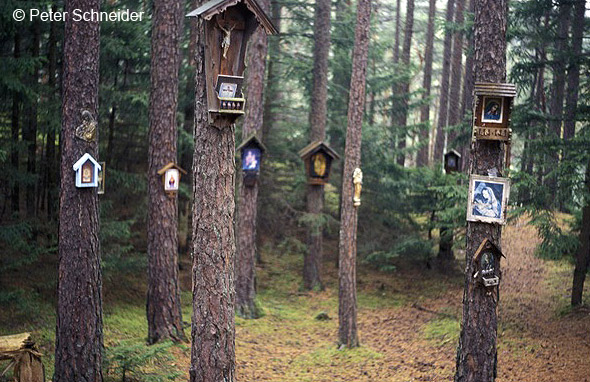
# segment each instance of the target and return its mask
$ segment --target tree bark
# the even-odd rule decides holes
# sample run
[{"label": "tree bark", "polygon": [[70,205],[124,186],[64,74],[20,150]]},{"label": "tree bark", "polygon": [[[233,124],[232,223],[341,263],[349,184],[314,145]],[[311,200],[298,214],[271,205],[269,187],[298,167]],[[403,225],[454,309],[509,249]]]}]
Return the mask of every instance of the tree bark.
[{"label": "tree bark", "polygon": [[206,89],[204,62],[204,24],[199,18],[196,51],[196,71],[194,152],[193,163],[193,264],[192,268],[193,296],[191,364],[189,370],[191,382],[233,382],[235,377],[234,260],[235,253],[234,230],[234,183],[235,129],[234,125],[220,129],[208,124]]},{"label": "tree bark", "polygon": [[365,100],[365,85],[367,68],[371,6],[371,0],[359,0],[357,4],[357,14],[350,89],[350,99],[348,109],[348,118],[345,151],[345,159],[342,184],[341,223],[339,238],[339,345],[351,348],[359,346],[357,327],[356,270],[356,255],[357,207],[353,207],[353,173],[356,168],[360,168],[361,152],[362,125]]},{"label": "tree bark", "polygon": [[148,189],[148,286],[147,301],[148,343],[152,344],[165,339],[177,341],[186,340],[183,332],[178,271],[178,208],[176,195],[170,197],[166,195],[162,182],[162,177],[156,172],[170,162],[176,163],[177,142],[176,117],[178,98],[178,74],[180,59],[180,41],[182,28],[183,8],[181,1],[155,0],[153,6],[151,82],[149,116]]},{"label": "tree bark", "polygon": [[[401,94],[403,98],[399,115],[400,115],[398,125],[401,129],[402,132],[398,135],[398,153],[397,164],[403,167],[405,163],[405,153],[407,132],[407,121],[409,105],[410,89],[409,72],[408,77],[402,85]],[[414,0],[406,0],[406,19],[404,35],[404,40],[401,60],[407,71],[410,67],[411,41],[412,41],[414,17]]]},{"label": "tree bark", "polygon": [[423,125],[420,135],[420,147],[417,156],[417,166],[427,166],[429,163],[429,133],[431,125],[430,120],[430,103],[432,76],[433,53],[434,39],[434,21],[436,13],[436,0],[429,0],[429,8],[427,30],[425,51],[423,85],[424,90],[423,97],[424,104],[421,108],[421,112],[420,121]]},{"label": "tree bark", "polygon": [[[236,312],[240,317],[249,318],[258,318],[260,314],[255,303],[256,291],[255,274],[256,252],[257,205],[258,193],[258,181],[251,186],[246,186],[243,181],[239,181],[239,192],[237,234],[237,246],[235,270],[236,290]],[[264,103],[264,82],[268,41],[265,31],[260,27],[252,36],[248,44],[247,85],[246,89],[248,102],[246,108],[246,114],[242,130],[242,140],[246,139],[253,133],[262,139]],[[259,2],[265,13],[270,9],[270,1]]]},{"label": "tree bark", "polygon": [[[82,122],[82,111],[87,109],[98,122],[99,46],[99,21],[74,21],[68,17],[65,23],[62,120],[61,147],[61,180],[59,222],[59,237],[58,296],[54,382],[68,382],[75,381],[102,382],[102,358],[103,344],[102,321],[102,286],[100,254],[98,233],[99,229],[98,195],[95,188],[76,188],[73,164],[86,152],[98,160],[98,126],[95,141],[88,142],[75,138],[75,130]],[[75,9],[99,12],[99,0],[67,0],[64,9],[70,14]]]},{"label": "tree bark", "polygon": [[[581,305],[585,280],[589,265],[590,265],[590,197],[587,196],[585,205],[582,210],[582,227],[579,238],[580,244],[579,248],[576,254],[572,288],[571,303],[572,306]],[[590,192],[590,160],[586,168],[585,181],[587,190]]]},{"label": "tree bark", "polygon": [[585,0],[578,0],[573,3],[573,13],[574,15],[572,23],[572,47],[571,52],[572,56],[567,69],[567,87],[564,128],[564,140],[569,140],[575,136],[576,113],[579,93],[580,64],[584,31]]},{"label": "tree bark", "polygon": [[[499,298],[499,287],[489,290],[472,278],[476,270],[473,257],[482,241],[487,238],[499,247],[501,246],[501,226],[494,224],[467,222],[467,233],[465,283],[463,302],[463,312],[457,357],[457,368],[454,382],[471,382],[494,381],[497,374],[497,306]],[[508,0],[475,0],[474,38],[474,73],[476,82],[504,82],[506,75],[506,33]],[[503,150],[502,143],[497,141],[479,140],[472,144],[472,155],[470,161],[470,174],[488,175],[490,170],[497,169],[500,176],[503,172]],[[500,263],[496,260],[495,269],[500,270]]]},{"label": "tree bark", "polygon": [[455,0],[448,0],[446,13],[445,24],[446,28],[444,40],[443,55],[443,61],[441,77],[440,96],[439,112],[437,124],[433,159],[434,163],[442,163],[445,146],[445,131],[448,121],[449,85],[452,49],[452,39],[453,33],[449,25],[453,22],[453,17]]},{"label": "tree bark", "polygon": [[[323,141],[325,137],[327,110],[327,94],[328,58],[330,47],[330,30],[331,0],[316,0],[314,28],[314,52],[313,83],[311,97],[310,126],[310,141]],[[323,227],[317,224],[323,209],[324,195],[324,189],[322,185],[307,185],[307,212],[315,217],[307,229],[307,241],[308,249],[304,257],[303,278],[304,288],[308,290],[315,289],[323,289],[321,278],[321,271],[323,236]]]}]

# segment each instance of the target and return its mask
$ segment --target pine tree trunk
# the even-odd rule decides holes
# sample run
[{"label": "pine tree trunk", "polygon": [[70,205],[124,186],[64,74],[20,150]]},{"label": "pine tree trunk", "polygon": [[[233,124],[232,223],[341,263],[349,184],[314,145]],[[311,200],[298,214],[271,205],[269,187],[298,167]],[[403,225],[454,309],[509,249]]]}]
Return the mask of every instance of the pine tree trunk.
[{"label": "pine tree trunk", "polygon": [[[188,21],[189,36],[188,47],[186,54],[189,72],[187,76],[185,90],[186,102],[184,108],[184,113],[183,130],[188,136],[193,137],[194,127],[194,86],[195,60],[196,44],[197,22],[196,18],[191,18]],[[179,195],[179,205],[180,215],[184,214],[187,216],[185,246],[181,245],[179,252],[180,256],[185,255],[189,256],[192,252],[192,192],[191,196],[185,197]],[[192,166],[193,146],[192,141],[180,144],[180,166],[187,171],[185,184],[190,184],[192,189],[192,171],[188,171]],[[198,8],[198,0],[190,0],[190,9],[194,9]]]},{"label": "pine tree trunk", "polygon": [[[566,73],[566,56],[568,37],[568,33],[571,16],[571,5],[570,0],[560,0],[558,7],[559,11],[557,23],[557,34],[554,47],[555,51],[553,58],[553,76],[551,98],[549,109],[550,114],[549,125],[549,133],[555,139],[561,139],[562,135],[563,111],[565,91]],[[558,186],[557,174],[553,174],[547,177],[546,182],[552,194],[557,195],[556,202],[561,205],[562,202],[561,193]],[[557,168],[559,161],[559,150],[555,150],[549,155],[548,168],[553,169]]]},{"label": "pine tree trunk", "polygon": [[193,264],[192,268],[193,296],[191,365],[189,370],[191,382],[233,382],[235,377],[234,270],[235,253],[234,230],[234,184],[235,129],[234,125],[220,129],[208,124],[208,119],[204,63],[204,25],[199,18],[196,49],[195,102],[195,123],[193,169]]},{"label": "pine tree trunk", "polygon": [[356,270],[357,207],[353,207],[353,173],[356,168],[360,168],[361,152],[361,137],[363,116],[365,101],[365,86],[367,67],[371,5],[371,0],[359,0],[357,4],[357,14],[353,55],[352,70],[345,151],[345,159],[342,184],[341,223],[339,239],[339,345],[351,348],[359,346],[357,327]]},{"label": "pine tree trunk", "polygon": [[572,23],[572,46],[570,62],[567,69],[567,89],[564,128],[564,140],[569,140],[575,136],[576,113],[579,93],[580,64],[584,31],[585,0],[578,0],[573,3],[573,11],[574,15]]},{"label": "pine tree trunk", "polygon": [[[455,148],[454,141],[458,135],[456,128],[458,124],[462,121],[463,113],[462,115],[460,105],[461,93],[461,82],[463,74],[463,67],[462,63],[463,51],[463,34],[462,30],[458,30],[454,33],[451,63],[451,76],[448,107],[448,125],[453,126],[454,130],[449,133],[448,145],[448,149]],[[462,27],[464,22],[464,10],[465,0],[456,0],[455,9],[454,23],[456,27]]]},{"label": "pine tree trunk", "polygon": [[454,8],[455,0],[448,0],[447,3],[446,17],[445,22],[446,28],[444,40],[443,55],[443,61],[441,78],[439,111],[434,148],[434,163],[442,163],[445,146],[445,129],[448,123],[448,109],[450,86],[449,88],[452,50],[452,39],[453,33],[449,26],[453,21]]},{"label": "pine tree trunk", "polygon": [[165,339],[180,341],[185,339],[182,324],[180,289],[178,274],[178,208],[176,195],[170,197],[165,193],[161,176],[156,172],[170,162],[176,163],[177,140],[176,119],[178,92],[178,74],[180,59],[180,43],[183,15],[183,7],[181,1],[155,0],[153,4],[151,79],[149,118],[150,125],[149,136],[148,169],[148,284],[147,303],[148,343],[152,344]]},{"label": "pine tree trunk", "polygon": [[423,125],[420,135],[420,148],[417,155],[417,166],[427,166],[429,157],[428,155],[429,149],[429,133],[431,125],[430,120],[430,103],[432,76],[433,53],[434,37],[434,21],[436,13],[436,0],[429,0],[429,8],[425,50],[423,86],[424,90],[423,99],[425,103],[421,108],[421,112],[420,121]]},{"label": "pine tree trunk", "polygon": [[[403,167],[405,163],[405,152],[407,133],[406,135],[410,93],[410,84],[409,79],[402,84],[402,88],[401,90],[403,99],[401,107],[399,122],[398,124],[402,131],[398,136],[398,153],[397,164]],[[401,59],[404,66],[409,69],[410,65],[411,44],[413,32],[414,14],[414,0],[407,0],[405,31],[404,32],[404,40]]]},{"label": "pine tree trunk", "polygon": [[[325,137],[327,110],[327,92],[328,58],[330,47],[330,30],[331,0],[316,0],[314,31],[314,53],[313,84],[311,96],[310,127],[310,142],[323,141]],[[307,212],[315,217],[307,229],[307,241],[308,249],[304,258],[303,279],[304,288],[308,290],[315,289],[323,289],[321,278],[321,271],[323,236],[323,226],[319,226],[315,221],[319,220],[323,209],[324,195],[324,189],[322,185],[308,185],[307,192]]]},{"label": "pine tree trunk", "polygon": [[[590,264],[590,198],[586,197],[586,203],[582,210],[582,227],[579,238],[580,242],[580,245],[575,258],[575,266],[573,278],[571,301],[571,305],[574,306],[581,305],[586,275]],[[585,180],[587,189],[590,193],[590,160],[586,170]]]},{"label": "pine tree trunk", "polygon": [[[499,298],[499,287],[489,290],[474,280],[475,267],[473,256],[483,240],[487,238],[500,247],[501,243],[501,226],[494,224],[467,222],[467,234],[465,284],[463,300],[463,312],[457,359],[457,368],[454,382],[493,382],[497,374],[497,306]],[[504,82],[506,77],[506,33],[508,0],[475,0],[474,38],[474,73],[476,82]],[[470,164],[470,174],[488,175],[488,171],[494,168],[498,169],[499,175],[503,175],[503,150],[502,143],[497,141],[479,140],[473,143]],[[498,260],[495,267],[499,271],[500,265]]]},{"label": "pine tree trunk", "polygon": [[[102,382],[102,357],[103,345],[102,322],[102,286],[100,254],[98,233],[99,229],[98,197],[96,188],[76,188],[73,164],[86,152],[98,160],[98,126],[95,141],[87,142],[75,137],[75,130],[82,122],[82,111],[86,109],[98,121],[99,49],[99,22],[89,21],[74,21],[70,17],[65,23],[62,119],[61,146],[61,183],[59,221],[59,265],[57,319],[54,382],[70,382],[75,381]],[[65,6],[65,11],[70,13],[75,9],[98,12],[100,1],[96,0],[67,0]]]},{"label": "pine tree trunk", "polygon": [[[247,186],[240,180],[239,189],[237,236],[237,246],[235,270],[236,296],[236,313],[240,316],[246,318],[258,318],[259,314],[255,302],[256,291],[255,286],[256,240],[258,188],[258,181],[251,186]],[[248,56],[246,84],[247,98],[246,114],[242,130],[242,140],[246,139],[252,134],[256,134],[261,140],[264,106],[264,83],[266,60],[268,49],[268,39],[264,30],[260,27],[252,36],[248,44]],[[269,1],[259,3],[266,13],[271,6]]]}]

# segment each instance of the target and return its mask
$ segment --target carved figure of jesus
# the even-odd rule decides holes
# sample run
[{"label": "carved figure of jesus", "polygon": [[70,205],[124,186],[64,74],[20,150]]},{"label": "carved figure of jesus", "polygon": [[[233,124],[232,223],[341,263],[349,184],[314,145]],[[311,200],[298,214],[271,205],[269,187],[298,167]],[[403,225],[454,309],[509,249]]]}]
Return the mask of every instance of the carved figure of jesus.
[{"label": "carved figure of jesus", "polygon": [[234,29],[236,25],[235,24],[230,27],[226,28],[225,28],[220,24],[218,24],[220,28],[224,33],[224,36],[221,45],[223,49],[223,58],[225,59],[231,43],[231,33],[233,29]]}]

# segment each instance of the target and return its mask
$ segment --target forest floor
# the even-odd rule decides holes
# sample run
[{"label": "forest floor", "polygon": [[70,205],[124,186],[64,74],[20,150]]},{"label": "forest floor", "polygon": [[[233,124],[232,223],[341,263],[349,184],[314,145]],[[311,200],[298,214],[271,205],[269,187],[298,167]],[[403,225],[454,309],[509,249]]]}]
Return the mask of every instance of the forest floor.
[{"label": "forest floor", "polygon": [[[461,316],[463,287],[462,260],[458,260],[456,269],[444,272],[421,265],[400,265],[394,273],[377,272],[361,265],[358,272],[358,324],[361,347],[351,350],[338,350],[336,345],[338,324],[337,273],[334,259],[336,248],[327,242],[324,267],[326,291],[305,293],[299,290],[302,257],[288,253],[271,255],[263,252],[263,263],[258,269],[259,303],[266,315],[256,320],[236,319],[236,373],[238,382],[267,382],[421,381],[452,381]],[[587,306],[574,310],[569,309],[572,267],[567,261],[545,261],[533,256],[538,240],[535,229],[520,221],[504,228],[503,243],[506,259],[502,260],[503,274],[499,307],[498,350],[498,382],[590,382],[590,310]],[[146,381],[155,374],[179,374],[176,380],[187,380],[190,355],[190,345],[172,346],[150,351],[144,344],[147,328],[144,309],[145,281],[137,276],[105,281],[105,340],[108,363],[107,381],[120,381],[122,359],[126,362],[128,381]],[[0,335],[31,330],[46,355],[47,377],[51,378],[55,320],[54,307],[43,291],[21,293],[19,298],[34,296],[23,306],[0,310]],[[190,322],[190,265],[186,259],[181,270],[185,321]],[[34,270],[25,277],[12,276],[24,290],[36,277]],[[327,313],[328,320],[316,320],[319,313]],[[590,287],[585,290],[586,299],[590,298]],[[173,360],[164,358],[173,355]]]}]

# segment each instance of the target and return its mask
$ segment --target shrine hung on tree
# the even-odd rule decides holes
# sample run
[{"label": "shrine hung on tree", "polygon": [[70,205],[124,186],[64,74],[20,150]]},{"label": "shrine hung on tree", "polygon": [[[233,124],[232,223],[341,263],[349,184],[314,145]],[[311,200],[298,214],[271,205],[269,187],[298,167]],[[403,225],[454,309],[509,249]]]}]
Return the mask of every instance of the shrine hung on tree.
[{"label": "shrine hung on tree", "polygon": [[237,117],[244,114],[246,100],[242,92],[243,74],[246,65],[244,61],[248,40],[258,26],[262,26],[268,35],[279,33],[268,17],[254,0],[211,0],[186,15],[190,17],[200,17],[204,20],[205,42],[205,72],[207,88],[207,101],[209,116],[209,123],[215,126],[223,127],[234,122]]}]

